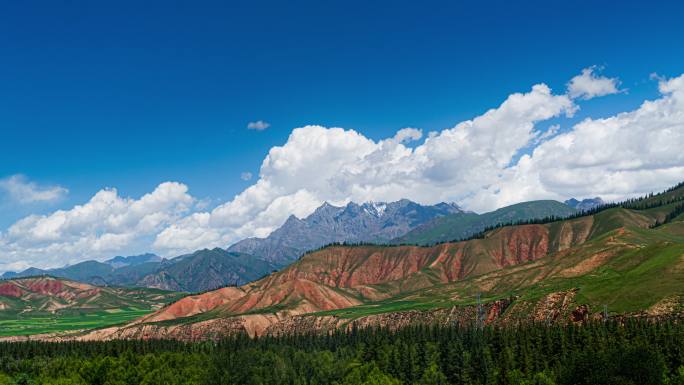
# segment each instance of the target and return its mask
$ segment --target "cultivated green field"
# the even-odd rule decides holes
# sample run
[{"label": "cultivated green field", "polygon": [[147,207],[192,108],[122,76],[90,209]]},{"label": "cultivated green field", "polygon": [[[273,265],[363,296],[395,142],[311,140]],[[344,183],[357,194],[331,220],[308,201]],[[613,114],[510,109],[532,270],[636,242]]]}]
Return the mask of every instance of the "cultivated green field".
[{"label": "cultivated green field", "polygon": [[125,308],[111,311],[101,311],[69,315],[35,316],[10,318],[0,319],[0,337],[41,334],[44,333],[55,333],[86,329],[92,329],[115,325],[127,322],[149,313],[153,310],[146,309]]}]

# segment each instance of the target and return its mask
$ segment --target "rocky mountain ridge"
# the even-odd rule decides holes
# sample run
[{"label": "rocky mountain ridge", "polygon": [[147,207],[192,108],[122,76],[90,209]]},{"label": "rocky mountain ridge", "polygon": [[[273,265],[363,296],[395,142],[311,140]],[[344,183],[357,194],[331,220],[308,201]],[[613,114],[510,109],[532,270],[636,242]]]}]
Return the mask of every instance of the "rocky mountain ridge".
[{"label": "rocky mountain ridge", "polygon": [[306,251],[316,249],[327,244],[339,242],[370,242],[385,243],[436,217],[462,212],[458,206],[452,203],[443,203],[427,206],[405,199],[394,202],[386,203],[371,202],[360,204],[352,202],[342,207],[334,206],[326,202],[306,218],[300,219],[291,215],[282,226],[274,231],[267,238],[249,238],[231,245],[227,250],[255,255],[278,264],[286,264],[296,259]]}]

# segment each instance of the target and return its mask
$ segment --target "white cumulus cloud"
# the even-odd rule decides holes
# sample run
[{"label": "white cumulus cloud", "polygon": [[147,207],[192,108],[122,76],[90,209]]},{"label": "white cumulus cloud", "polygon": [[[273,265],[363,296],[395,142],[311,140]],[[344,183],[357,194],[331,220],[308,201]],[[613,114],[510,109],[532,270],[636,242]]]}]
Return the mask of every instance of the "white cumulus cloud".
[{"label": "white cumulus cloud", "polygon": [[154,191],[136,199],[120,197],[115,189],[105,189],[98,192],[85,204],[76,206],[69,210],[59,210],[49,215],[31,215],[15,223],[4,233],[0,234],[0,271],[19,265],[23,262],[42,267],[54,267],[89,259],[104,258],[135,245],[139,242],[144,244],[146,237],[154,236],[165,227],[179,219],[191,209],[194,199],[189,195],[187,186],[179,183],[167,182],[159,185]]},{"label": "white cumulus cloud", "polygon": [[592,66],[582,70],[581,74],[572,78],[568,84],[568,93],[571,98],[580,98],[586,100],[596,97],[603,96],[620,92],[619,87],[619,79],[602,76],[596,74],[597,66]]},{"label": "white cumulus cloud", "polygon": [[412,128],[408,127],[400,130],[394,135],[394,140],[400,143],[415,141],[421,139],[423,134],[421,129]]},{"label": "white cumulus cloud", "polygon": [[495,207],[525,200],[544,198],[564,198],[572,196],[600,196],[605,199],[614,200],[661,190],[684,180],[684,88],[684,75],[675,78],[660,80],[659,87],[661,97],[652,101],[645,101],[639,108],[602,119],[585,119],[567,132],[556,136],[541,144],[529,155],[524,155],[516,165],[504,171],[501,181],[480,194],[469,203],[474,207]]},{"label": "white cumulus cloud", "polygon": [[0,180],[0,189],[5,191],[12,200],[21,204],[28,204],[40,202],[55,202],[65,197],[68,193],[68,189],[60,186],[40,186],[36,183],[29,180],[24,175],[16,174]]},{"label": "white cumulus cloud", "polygon": [[526,146],[539,135],[534,130],[536,122],[563,115],[571,115],[577,108],[567,95],[554,95],[545,84],[537,84],[529,92],[512,94],[499,106],[472,120],[466,121],[432,136],[413,149],[405,146],[403,142],[421,139],[422,131],[412,128],[401,129],[394,137],[374,142],[357,131],[317,126],[307,126],[294,129],[284,146],[273,147],[261,165],[259,180],[231,201],[217,207],[210,212],[198,213],[183,219],[161,232],[155,242],[155,248],[181,252],[201,247],[222,246],[246,236],[266,236],[292,214],[302,217],[309,214],[324,201],[340,204],[350,201],[388,201],[406,198],[422,202],[465,199],[478,189],[496,182],[502,169],[510,163],[518,151]]}]

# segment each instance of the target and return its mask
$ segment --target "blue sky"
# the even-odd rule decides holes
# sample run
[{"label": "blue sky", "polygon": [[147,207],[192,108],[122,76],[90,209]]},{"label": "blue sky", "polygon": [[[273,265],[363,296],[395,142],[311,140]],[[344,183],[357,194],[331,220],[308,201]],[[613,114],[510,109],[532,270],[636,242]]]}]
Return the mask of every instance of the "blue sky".
[{"label": "blue sky", "polygon": [[[0,231],[28,214],[44,214],[82,204],[104,187],[116,187],[122,197],[140,197],[165,181],[184,182],[197,199],[210,199],[212,207],[229,200],[255,182],[262,161],[271,147],[284,144],[294,128],[310,124],[354,129],[375,141],[387,138],[403,127],[420,127],[425,133],[445,129],[497,106],[514,92],[527,92],[533,84],[544,83],[558,93],[565,92],[566,83],[584,68],[597,65],[603,75],[620,78],[622,93],[585,101],[573,118],[558,118],[562,131],[588,116],[597,118],[637,108],[644,100],[658,98],[657,82],[649,77],[653,72],[665,77],[679,76],[684,68],[684,26],[681,22],[684,5],[676,2],[521,2],[499,1],[463,2],[354,2],[218,2],[131,2],[34,1],[6,3],[0,16],[0,178],[20,174],[40,186],[61,186],[69,191],[62,199],[46,204],[21,204],[6,197],[0,204]],[[264,131],[247,130],[248,122],[263,120],[271,125]],[[240,179],[244,171],[256,175],[251,181]],[[553,118],[540,124],[541,129],[556,122]]]}]

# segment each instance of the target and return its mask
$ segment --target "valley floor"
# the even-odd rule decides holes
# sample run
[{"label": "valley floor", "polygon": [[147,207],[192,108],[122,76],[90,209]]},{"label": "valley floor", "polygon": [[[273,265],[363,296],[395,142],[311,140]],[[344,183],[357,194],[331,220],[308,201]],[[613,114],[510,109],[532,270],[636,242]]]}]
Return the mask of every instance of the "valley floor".
[{"label": "valley floor", "polygon": [[60,315],[62,314],[23,317],[20,315],[13,316],[5,319],[0,318],[0,337],[19,336],[26,336],[44,334],[51,334],[69,332],[80,330],[89,330],[121,324],[128,322],[153,312],[151,309],[123,308],[91,312],[87,312],[73,315]]}]

